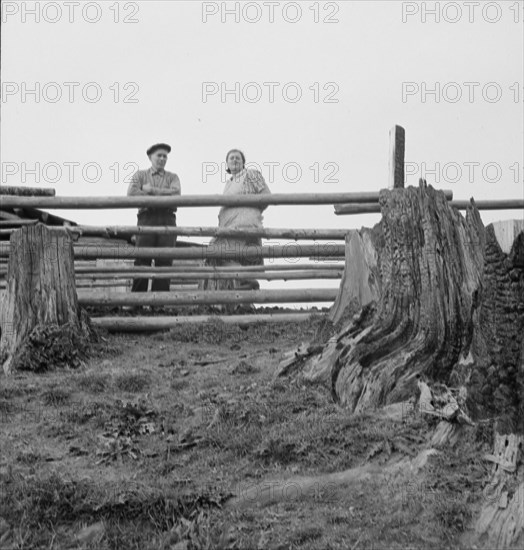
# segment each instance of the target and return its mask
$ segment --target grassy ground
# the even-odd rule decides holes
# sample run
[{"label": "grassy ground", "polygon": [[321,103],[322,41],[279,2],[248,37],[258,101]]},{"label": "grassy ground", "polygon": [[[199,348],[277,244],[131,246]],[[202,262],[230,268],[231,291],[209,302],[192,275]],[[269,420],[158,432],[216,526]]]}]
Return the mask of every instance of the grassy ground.
[{"label": "grassy ground", "polygon": [[[332,403],[327,389],[286,380],[272,381],[273,372],[286,351],[322,332],[322,322],[315,320],[308,324],[251,326],[245,329],[223,325],[180,327],[172,332],[152,335],[104,336],[84,369],[37,374],[22,372],[0,380],[1,455],[0,470],[0,548],[111,548],[115,549],[272,548],[276,549],[455,548],[480,503],[488,473],[480,458],[490,439],[478,431],[465,434],[456,449],[445,449],[431,459],[421,475],[413,476],[408,469],[391,476],[373,476],[347,483],[317,481],[304,490],[293,480],[309,476],[318,476],[370,464],[380,465],[411,456],[423,449],[434,426],[416,415],[393,421],[371,415],[352,416]],[[284,497],[274,504],[229,506],[231,496],[284,487]]]}]

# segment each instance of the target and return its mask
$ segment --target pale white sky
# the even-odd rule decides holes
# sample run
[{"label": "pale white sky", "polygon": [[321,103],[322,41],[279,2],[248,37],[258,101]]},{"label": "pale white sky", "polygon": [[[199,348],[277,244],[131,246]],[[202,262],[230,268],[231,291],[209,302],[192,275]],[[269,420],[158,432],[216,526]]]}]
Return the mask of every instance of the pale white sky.
[{"label": "pale white sky", "polygon": [[[267,3],[240,2],[240,23],[230,14],[222,23],[222,4],[234,9],[235,2],[157,1],[127,2],[92,2],[83,19],[86,2],[80,2],[70,23],[68,8],[61,2],[62,15],[48,2],[39,2],[40,22],[20,7],[33,8],[35,2],[2,2],[2,184],[54,186],[58,195],[124,195],[128,187],[123,178],[137,165],[147,169],[146,147],[162,140],[174,147],[166,168],[179,174],[184,194],[221,193],[224,185],[223,172],[203,177],[204,162],[211,168],[221,165],[228,148],[243,148],[249,161],[259,164],[273,192],[327,192],[380,190],[388,184],[389,129],[396,123],[406,128],[407,185],[416,185],[424,162],[430,169],[440,162],[440,183],[429,173],[427,182],[453,191],[456,199],[523,198],[524,62],[523,58],[524,2],[493,2],[490,11],[477,6],[472,14],[464,3],[386,1],[299,2],[301,15],[291,1],[275,4],[272,24]],[[379,215],[335,217],[332,206],[312,207],[270,207],[265,214],[266,227],[360,227],[378,222]],[[135,224],[135,210],[59,212],[81,223]],[[178,225],[216,225],[218,208],[178,210]],[[23,81],[29,89],[56,81],[63,96],[53,104],[57,87],[49,84],[37,103],[34,95],[21,96]],[[519,211],[482,212],[484,222],[523,216]],[[91,104],[81,94],[88,82],[96,82],[103,95]],[[233,89],[237,81],[241,88],[239,104],[232,93],[221,102],[221,89]],[[422,95],[421,87],[434,88],[437,81],[441,89],[438,104],[434,95]],[[99,181],[87,183],[81,173],[88,163],[96,163],[101,171],[87,170],[88,176]],[[283,165],[298,163],[303,174],[295,183],[295,169],[283,173]],[[21,171],[39,164],[40,182]],[[77,163],[74,181],[69,183],[66,163]],[[65,82],[78,82],[72,103]],[[50,183],[57,172],[50,163],[57,163],[62,171],[61,181]],[[440,8],[440,22],[427,12],[437,4]],[[268,81],[276,83],[274,101],[270,102]],[[204,102],[202,89],[205,82],[212,92]],[[272,182],[267,163],[277,163]],[[263,96],[256,102],[245,101],[256,96],[258,86]],[[299,102],[291,102],[298,88],[303,93]],[[92,99],[96,91],[93,86],[85,91]],[[122,102],[129,94],[137,103]],[[453,104],[458,89],[463,98]],[[320,168],[315,183],[314,163]],[[458,164],[463,176],[456,181]],[[323,102],[330,95],[337,103]],[[125,17],[137,23],[123,23]]]}]

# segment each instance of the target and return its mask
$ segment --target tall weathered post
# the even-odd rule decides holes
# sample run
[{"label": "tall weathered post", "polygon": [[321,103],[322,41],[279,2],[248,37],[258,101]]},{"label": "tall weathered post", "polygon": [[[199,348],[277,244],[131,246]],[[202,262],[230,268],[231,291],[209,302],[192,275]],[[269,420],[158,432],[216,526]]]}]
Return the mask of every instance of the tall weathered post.
[{"label": "tall weathered post", "polygon": [[398,188],[404,188],[404,179],[405,175],[404,171],[405,149],[405,130],[402,126],[395,125],[390,131],[390,147],[389,170],[389,189]]}]

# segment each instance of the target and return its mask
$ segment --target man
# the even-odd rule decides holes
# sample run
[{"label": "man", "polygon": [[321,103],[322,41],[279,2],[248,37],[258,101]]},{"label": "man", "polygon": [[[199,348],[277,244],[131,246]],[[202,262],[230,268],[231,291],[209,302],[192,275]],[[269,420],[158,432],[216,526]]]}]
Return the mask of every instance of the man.
[{"label": "man", "polygon": [[[133,176],[127,192],[128,196],[142,196],[146,195],[159,196],[167,196],[180,195],[181,187],[179,178],[176,174],[165,170],[168,155],[171,151],[171,147],[163,142],[152,146],[146,152],[151,162],[151,168],[147,170],[139,170]],[[176,208],[141,208],[138,213],[137,226],[176,226]],[[137,234],[136,239],[137,248],[152,247],[175,247],[176,241],[176,235],[156,234]],[[152,291],[170,291],[170,279],[153,279]],[[138,278],[133,281],[132,292],[146,292],[148,288],[148,278]],[[134,266],[151,266],[152,258],[137,258]],[[155,266],[171,266],[173,261],[169,259],[155,259]]]}]

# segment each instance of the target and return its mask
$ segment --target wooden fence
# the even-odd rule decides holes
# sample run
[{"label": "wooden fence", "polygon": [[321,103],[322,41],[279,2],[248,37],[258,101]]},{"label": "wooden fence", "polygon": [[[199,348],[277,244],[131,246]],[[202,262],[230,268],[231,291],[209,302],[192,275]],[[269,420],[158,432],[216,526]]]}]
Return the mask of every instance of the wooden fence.
[{"label": "wooden fence", "polygon": [[[53,231],[68,231],[74,242],[75,276],[79,303],[86,306],[188,306],[245,304],[334,302],[338,288],[286,288],[271,290],[197,290],[200,281],[247,280],[286,281],[342,279],[346,249],[345,238],[352,230],[308,228],[297,229],[273,228],[161,227],[70,225],[66,227],[49,227]],[[39,220],[19,218],[15,212],[34,209],[115,209],[149,207],[169,208],[235,206],[334,205],[336,215],[380,213],[379,192],[275,194],[226,196],[222,195],[188,195],[168,197],[56,197],[54,190],[25,188],[20,193],[13,188],[1,187],[1,194],[0,247],[0,262],[10,256],[10,245],[7,240],[13,232]],[[205,237],[287,239],[294,241],[286,244],[225,248],[217,245],[164,248],[140,248],[129,242],[130,237],[139,234],[166,234],[187,237]],[[391,132],[390,165],[390,188],[402,188],[404,184],[404,130],[396,125]],[[100,326],[121,330],[166,328],[180,322],[164,318],[160,320],[99,318],[97,322]],[[131,293],[129,287],[134,277],[152,279],[171,279],[173,289],[169,292]],[[524,209],[524,199],[498,201],[475,201],[478,209]],[[156,258],[175,261],[171,267],[143,267],[131,265],[136,258]],[[240,260],[255,259],[287,260],[286,265],[240,266]],[[443,190],[444,195],[451,205],[459,209],[466,209],[472,202],[453,199],[453,191]],[[227,265],[213,267],[205,265],[207,260],[219,260]],[[7,277],[6,265],[0,263],[0,277]],[[289,317],[295,320],[307,318],[308,314]],[[302,258],[310,258],[307,264],[297,263]],[[109,260],[118,262],[111,265],[100,263]],[[243,316],[241,322],[250,322],[250,317]],[[279,319],[279,315],[272,315],[267,320]],[[314,244],[298,242],[313,239]]]}]

